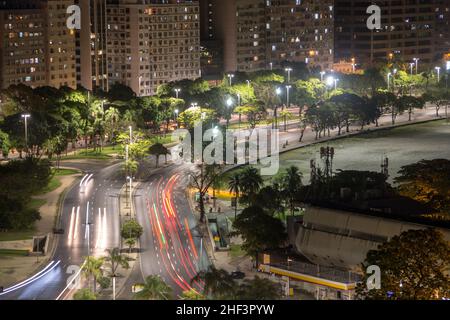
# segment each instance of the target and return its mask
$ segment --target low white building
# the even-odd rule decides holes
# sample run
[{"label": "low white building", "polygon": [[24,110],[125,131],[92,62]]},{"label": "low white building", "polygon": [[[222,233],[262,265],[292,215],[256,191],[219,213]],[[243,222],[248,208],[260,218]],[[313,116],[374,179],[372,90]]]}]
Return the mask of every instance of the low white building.
[{"label": "low white building", "polygon": [[[431,226],[382,217],[326,208],[314,207],[308,207],[305,212],[303,219],[303,223],[299,226],[295,236],[295,246],[298,251],[314,263],[322,265],[338,267],[357,271],[360,265],[365,259],[367,252],[372,249],[377,249],[378,245],[405,231],[413,229],[424,229]],[[443,233],[446,240],[450,242],[450,230],[442,228],[435,228]]]}]

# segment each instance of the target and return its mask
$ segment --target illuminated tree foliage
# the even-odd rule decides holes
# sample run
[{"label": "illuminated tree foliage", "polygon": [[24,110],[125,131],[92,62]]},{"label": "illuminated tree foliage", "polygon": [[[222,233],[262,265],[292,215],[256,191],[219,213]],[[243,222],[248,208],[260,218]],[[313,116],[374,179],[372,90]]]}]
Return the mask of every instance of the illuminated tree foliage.
[{"label": "illuminated tree foliage", "polygon": [[400,194],[409,197],[425,204],[430,205],[438,211],[449,213],[450,211],[450,160],[444,159],[436,159],[432,160],[423,160],[413,164],[403,166],[399,172],[399,176],[394,181],[399,184],[398,187]]},{"label": "illuminated tree foliage", "polygon": [[379,266],[381,273],[381,288],[368,290],[366,283],[371,274],[366,274],[357,287],[357,296],[362,299],[379,300],[435,300],[450,297],[450,280],[448,274],[450,262],[450,246],[441,233],[433,229],[424,230],[408,230],[380,245],[377,250],[370,250],[362,266],[363,270],[372,265]]}]

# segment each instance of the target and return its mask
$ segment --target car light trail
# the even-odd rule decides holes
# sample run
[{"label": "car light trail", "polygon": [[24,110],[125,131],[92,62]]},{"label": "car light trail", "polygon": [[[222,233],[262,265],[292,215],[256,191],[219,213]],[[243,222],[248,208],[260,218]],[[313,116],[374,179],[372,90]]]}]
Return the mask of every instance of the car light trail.
[{"label": "car light trail", "polygon": [[98,208],[97,230],[97,238],[95,248],[106,248],[106,235],[107,237],[106,230],[106,208],[104,208],[103,213],[101,208]]},{"label": "car light trail", "polygon": [[51,261],[45,268],[31,277],[13,286],[6,289],[1,293],[0,292],[0,296],[14,291],[30,284],[38,280],[50,272],[54,269],[59,265],[61,261],[59,259],[55,264],[55,261]]},{"label": "car light trail", "polygon": [[157,212],[157,210],[155,204],[156,203],[153,203],[153,207],[159,230],[162,240],[163,243],[166,244],[165,238],[163,233],[159,219]]},{"label": "car light trail", "polygon": [[89,174],[85,174],[80,182],[79,187],[80,185],[80,192],[83,185],[84,180],[88,177]]},{"label": "car light trail", "polygon": [[78,235],[79,216],[80,212],[80,208],[78,205],[77,209],[75,222],[75,226],[73,238],[74,240],[77,239]]},{"label": "car light trail", "polygon": [[85,238],[86,240],[88,235],[89,229],[89,200],[87,203],[86,212],[85,229]]},{"label": "car light trail", "polygon": [[198,254],[196,250],[196,248],[194,244],[192,234],[191,236],[190,230],[187,219],[186,217],[185,220],[186,231],[188,235],[189,241],[190,241],[192,250],[194,254],[195,258],[198,258]]},{"label": "car light trail", "polygon": [[72,209],[70,217],[70,221],[68,237],[68,241],[69,247],[72,243],[73,237],[73,232],[75,220],[75,207],[72,207]]}]

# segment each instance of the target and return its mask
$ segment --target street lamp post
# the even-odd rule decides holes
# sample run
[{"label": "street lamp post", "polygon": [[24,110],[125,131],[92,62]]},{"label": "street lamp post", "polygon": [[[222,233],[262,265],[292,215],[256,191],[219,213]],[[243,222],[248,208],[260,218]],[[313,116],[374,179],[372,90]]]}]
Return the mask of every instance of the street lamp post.
[{"label": "street lamp post", "polygon": [[388,91],[390,91],[390,78],[392,74],[391,73],[390,71],[387,75],[387,81]]},{"label": "street lamp post", "polygon": [[351,59],[352,63],[352,72],[355,73],[355,58],[353,58]]},{"label": "street lamp post", "polygon": [[250,89],[250,86],[251,80],[246,80],[248,89]]},{"label": "street lamp post", "polygon": [[131,211],[132,205],[132,178],[133,177],[129,176],[128,175],[127,180],[129,180],[129,195],[130,211],[130,217],[131,219],[131,215],[132,209]]},{"label": "street lamp post", "polygon": [[292,87],[291,85],[286,85],[287,97],[287,108],[291,107],[290,106],[289,92]]},{"label": "street lamp post", "polygon": [[236,105],[240,106],[241,104],[241,97],[239,93],[237,93],[238,104]]},{"label": "street lamp post", "polygon": [[273,70],[273,62],[270,62],[269,64],[270,66],[270,70]]},{"label": "street lamp post", "polygon": [[[286,95],[287,101],[286,108],[288,109],[290,105],[289,96],[289,92],[291,88],[291,85],[286,85]],[[286,113],[285,111],[284,118],[284,131],[287,131],[287,122]]]},{"label": "street lamp post", "polygon": [[[445,75],[446,85],[447,97],[448,95],[448,80],[449,74],[448,71]],[[446,122],[448,123],[449,122],[448,115],[448,104],[446,104],[445,109]]]},{"label": "street lamp post", "polygon": [[175,119],[174,120],[176,124],[177,129],[179,126],[178,122],[178,118],[179,110],[177,109],[175,109],[174,112]]},{"label": "street lamp post", "polygon": [[437,72],[437,81],[439,85],[440,79],[440,71],[441,67],[437,67],[439,66],[435,67],[435,68]]},{"label": "street lamp post", "polygon": [[25,143],[26,151],[28,154],[28,123],[27,119],[30,118],[30,114],[24,114],[23,113],[22,118],[24,118],[24,122],[25,138]]},{"label": "street lamp post", "polygon": [[410,75],[414,74],[413,73],[413,70],[414,64],[412,61],[410,64]]},{"label": "street lamp post", "polygon": [[[228,109],[230,109],[233,103],[232,99],[230,98],[228,98],[226,102]],[[231,116],[231,112],[229,110],[227,113],[227,129],[229,125],[229,121]],[[240,124],[241,116],[239,113],[239,127],[240,129]]]},{"label": "street lamp post", "polygon": [[326,72],[322,71],[320,73],[321,78],[321,82],[323,82],[323,80],[325,73]]},{"label": "street lamp post", "polygon": [[176,94],[176,97],[178,100],[179,96],[179,92],[182,90],[179,88],[175,88],[174,90]]},{"label": "street lamp post", "polygon": [[234,74],[229,74],[227,75],[229,79],[229,86],[232,86],[232,78],[234,78]]},{"label": "street lamp post", "polygon": [[[278,124],[277,113],[278,105],[275,105],[274,112],[275,123],[274,121],[275,128],[278,128]],[[281,90],[280,88],[276,88],[276,92],[277,96],[280,96],[281,94]]]},{"label": "street lamp post", "polygon": [[413,59],[415,62],[416,74],[418,74],[418,64],[419,58],[413,58]]},{"label": "street lamp post", "polygon": [[286,73],[287,71],[288,77],[288,81],[286,82],[290,83],[290,73],[291,73],[293,69],[291,68],[285,68]]},{"label": "street lamp post", "polygon": [[334,90],[338,89],[337,88],[337,83],[338,79],[333,77],[334,76],[329,76],[326,80],[326,82],[327,86],[331,86],[330,87],[334,85]]}]

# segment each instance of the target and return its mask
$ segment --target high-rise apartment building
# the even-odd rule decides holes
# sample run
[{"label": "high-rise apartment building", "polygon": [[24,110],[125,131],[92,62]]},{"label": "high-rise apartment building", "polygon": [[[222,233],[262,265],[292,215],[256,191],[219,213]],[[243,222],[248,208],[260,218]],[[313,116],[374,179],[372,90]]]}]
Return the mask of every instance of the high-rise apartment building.
[{"label": "high-rise apartment building", "polygon": [[65,19],[67,6],[71,4],[72,0],[50,0],[46,1],[32,0],[22,1],[4,1],[0,3],[0,88],[6,88],[14,84],[22,83],[34,87],[49,85],[56,87],[67,86],[76,88],[75,75],[75,56],[74,35],[66,26]]},{"label": "high-rise apartment building", "polygon": [[419,69],[425,68],[431,64],[434,58],[435,15],[435,0],[393,0],[375,1],[381,10],[381,30],[368,30],[367,21],[370,15],[365,12],[373,1],[363,0],[335,0],[335,61],[355,59],[358,65],[367,66],[379,62],[383,63],[390,60],[402,61],[406,63],[412,62],[415,57],[419,59]]},{"label": "high-rise apartment building", "polygon": [[436,20],[435,41],[435,55],[434,60],[438,61],[444,58],[448,61],[450,61],[450,0],[436,0],[435,15]]},{"label": "high-rise apartment building", "polygon": [[75,31],[67,28],[67,8],[74,4],[74,0],[46,0],[45,7],[47,15],[46,28],[46,34],[47,48],[46,52],[47,72],[47,85],[58,88],[62,86],[68,86],[76,89],[75,45]]},{"label": "high-rise apartment building", "polygon": [[108,69],[106,52],[107,32],[107,23],[106,10],[107,0],[76,0],[76,4],[81,8],[81,29],[76,32],[76,57],[77,79],[77,84],[89,90],[93,90],[100,89],[104,91],[108,91]]},{"label": "high-rise apartment building", "polygon": [[286,61],[302,62],[325,69],[331,68],[333,61],[333,0],[318,1],[308,0],[212,0],[212,19],[214,23],[213,33],[216,40],[220,40],[223,45],[225,71],[252,71],[278,67]]},{"label": "high-rise apartment building", "polygon": [[107,50],[109,79],[110,83],[118,82],[131,87],[139,95],[144,96],[154,94],[159,85],[172,81],[184,79],[195,79],[201,77],[200,66],[200,40],[199,7],[198,1],[151,1],[123,0],[107,6],[108,27],[107,34]]},{"label": "high-rise apartment building", "polygon": [[280,62],[289,61],[304,62],[311,66],[317,66],[324,70],[332,68],[333,62],[334,50],[333,46],[334,34],[333,0],[324,0],[320,1],[310,0],[273,0],[267,1],[266,12],[266,33],[267,53],[266,55],[268,62],[273,64],[273,67],[280,67]]}]

